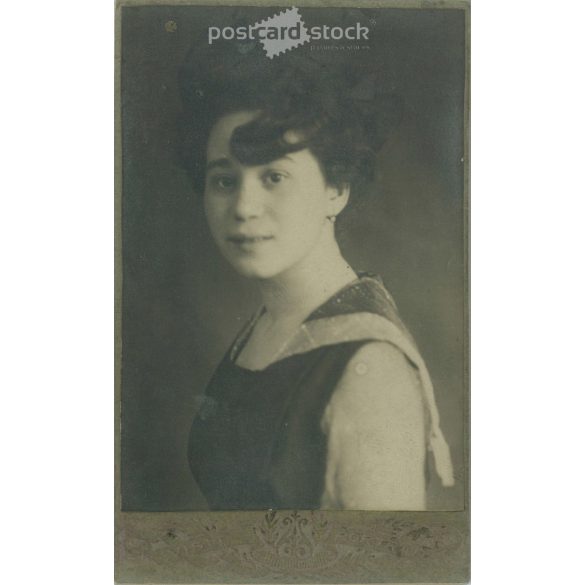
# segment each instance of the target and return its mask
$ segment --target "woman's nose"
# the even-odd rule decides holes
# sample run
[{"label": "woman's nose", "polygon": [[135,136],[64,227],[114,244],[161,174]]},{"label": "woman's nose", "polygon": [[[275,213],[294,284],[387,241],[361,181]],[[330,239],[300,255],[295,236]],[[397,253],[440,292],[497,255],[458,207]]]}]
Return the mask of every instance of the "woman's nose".
[{"label": "woman's nose", "polygon": [[260,185],[256,184],[250,180],[242,181],[236,194],[233,209],[235,218],[239,221],[245,221],[262,215],[263,211],[263,195],[261,191]]}]

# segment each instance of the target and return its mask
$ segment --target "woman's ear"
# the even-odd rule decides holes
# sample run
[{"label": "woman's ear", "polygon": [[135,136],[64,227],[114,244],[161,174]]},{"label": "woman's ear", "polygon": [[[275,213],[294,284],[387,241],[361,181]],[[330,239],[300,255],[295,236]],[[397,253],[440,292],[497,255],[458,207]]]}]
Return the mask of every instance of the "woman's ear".
[{"label": "woman's ear", "polygon": [[328,205],[328,215],[336,216],[340,214],[347,205],[349,200],[350,192],[350,186],[348,183],[344,183],[339,186],[334,186],[330,187],[330,191]]}]

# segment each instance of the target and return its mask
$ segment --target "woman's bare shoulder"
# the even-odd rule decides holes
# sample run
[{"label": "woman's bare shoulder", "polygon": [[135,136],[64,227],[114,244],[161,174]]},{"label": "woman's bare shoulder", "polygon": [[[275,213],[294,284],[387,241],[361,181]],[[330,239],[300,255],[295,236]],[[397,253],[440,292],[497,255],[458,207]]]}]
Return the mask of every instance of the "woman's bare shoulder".
[{"label": "woman's bare shoulder", "polygon": [[348,363],[327,407],[322,422],[322,427],[328,438],[328,457],[325,490],[322,501],[323,507],[353,509],[419,510],[425,508],[424,471],[425,444],[424,415],[422,394],[416,370],[398,348],[386,342],[369,342],[361,347]]},{"label": "woman's bare shoulder", "polygon": [[409,409],[422,410],[422,398],[417,371],[400,349],[388,342],[366,342],[349,361],[331,399],[326,415],[330,416],[339,411],[347,410],[355,421],[361,412],[369,417],[379,414],[399,417]]}]

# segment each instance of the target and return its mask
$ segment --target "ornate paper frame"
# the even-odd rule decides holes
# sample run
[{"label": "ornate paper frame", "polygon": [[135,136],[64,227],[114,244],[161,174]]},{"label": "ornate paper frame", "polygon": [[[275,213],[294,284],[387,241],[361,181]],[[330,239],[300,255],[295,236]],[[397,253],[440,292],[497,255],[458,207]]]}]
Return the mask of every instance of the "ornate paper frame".
[{"label": "ornate paper frame", "polygon": [[[469,528],[470,524],[469,467],[469,293],[468,289],[469,111],[470,7],[467,1],[433,0],[408,1],[392,0],[298,0],[294,2],[266,0],[118,0],[116,7],[116,56],[115,87],[116,141],[115,145],[116,295],[116,361],[115,406],[116,426],[115,449],[115,552],[116,582],[121,583],[463,583],[469,582]],[[464,510],[449,512],[270,511],[266,512],[121,512],[120,446],[121,351],[122,345],[121,318],[122,267],[121,256],[122,151],[121,136],[121,11],[123,6],[154,5],[190,5],[351,7],[459,10],[464,11],[466,27],[466,58],[464,144],[464,239],[466,274],[466,337],[464,427],[466,464]]]}]

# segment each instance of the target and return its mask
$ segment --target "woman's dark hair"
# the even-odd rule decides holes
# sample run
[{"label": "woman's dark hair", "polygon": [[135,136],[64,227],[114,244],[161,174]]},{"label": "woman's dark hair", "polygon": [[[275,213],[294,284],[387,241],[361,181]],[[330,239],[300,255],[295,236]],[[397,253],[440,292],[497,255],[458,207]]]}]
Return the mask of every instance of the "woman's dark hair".
[{"label": "woman's dark hair", "polygon": [[[219,118],[229,113],[247,110],[260,112],[258,117],[234,131],[231,141],[232,154],[243,164],[254,165],[265,164],[289,153],[308,148],[317,159],[328,184],[339,187],[349,183],[353,199],[361,193],[374,176],[376,152],[383,143],[389,126],[395,123],[397,116],[396,100],[375,96],[377,86],[376,79],[341,66],[328,66],[302,55],[287,54],[271,59],[249,46],[243,54],[234,52],[233,45],[222,48],[214,46],[217,53],[193,60],[188,58],[180,73],[179,79],[183,103],[179,127],[179,162],[188,172],[198,193],[204,189],[206,147],[210,131]],[[295,141],[285,140],[287,131],[294,131]]]}]

